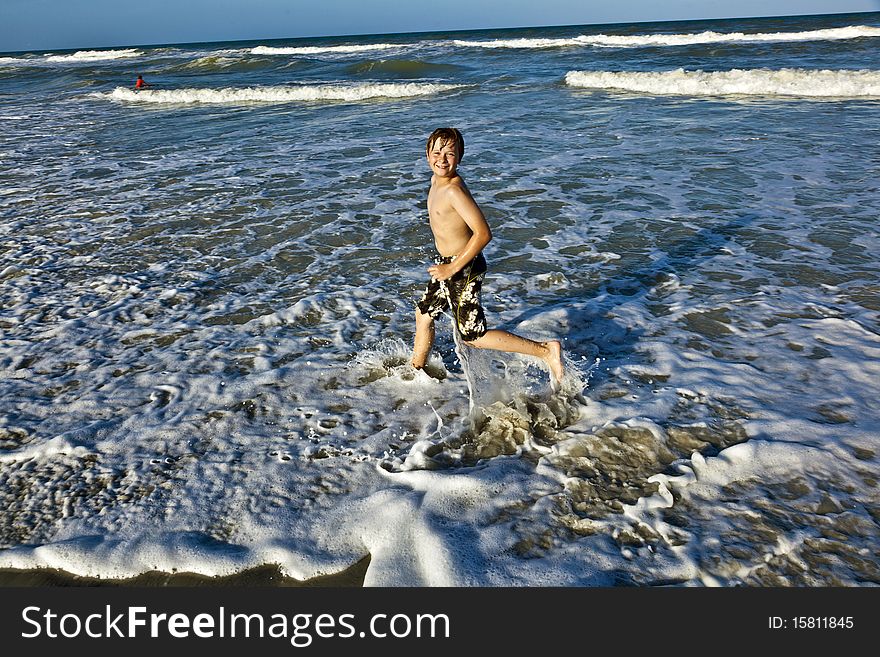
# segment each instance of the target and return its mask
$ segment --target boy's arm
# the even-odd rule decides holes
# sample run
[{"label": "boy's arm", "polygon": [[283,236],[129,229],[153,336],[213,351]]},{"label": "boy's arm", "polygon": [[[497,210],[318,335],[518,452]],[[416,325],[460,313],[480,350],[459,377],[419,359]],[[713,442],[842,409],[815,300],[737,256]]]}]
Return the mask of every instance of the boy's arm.
[{"label": "boy's arm", "polygon": [[459,186],[455,186],[449,190],[451,205],[462,218],[471,230],[472,234],[464,249],[451,263],[431,267],[427,270],[437,280],[446,280],[462,269],[475,258],[492,239],[491,230],[482,212],[468,191]]}]

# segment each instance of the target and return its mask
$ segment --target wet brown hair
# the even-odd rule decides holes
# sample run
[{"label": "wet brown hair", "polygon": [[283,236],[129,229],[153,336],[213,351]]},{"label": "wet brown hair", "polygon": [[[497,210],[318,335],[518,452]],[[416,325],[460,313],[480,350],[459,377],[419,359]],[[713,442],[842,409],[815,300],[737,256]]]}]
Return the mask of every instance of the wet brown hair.
[{"label": "wet brown hair", "polygon": [[439,128],[433,131],[426,142],[426,152],[430,152],[431,148],[437,141],[446,142],[452,142],[455,146],[459,155],[459,159],[463,158],[464,150],[464,141],[463,137],[457,128]]}]

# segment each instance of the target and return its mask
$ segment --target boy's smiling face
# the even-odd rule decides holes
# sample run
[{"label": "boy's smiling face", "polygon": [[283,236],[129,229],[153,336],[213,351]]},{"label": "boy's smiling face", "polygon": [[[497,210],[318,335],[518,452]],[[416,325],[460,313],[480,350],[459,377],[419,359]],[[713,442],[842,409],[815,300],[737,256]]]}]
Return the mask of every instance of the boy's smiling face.
[{"label": "boy's smiling face", "polygon": [[450,178],[456,175],[457,166],[460,160],[460,155],[454,141],[438,139],[431,146],[427,153],[427,157],[429,165],[435,175],[442,178]]}]

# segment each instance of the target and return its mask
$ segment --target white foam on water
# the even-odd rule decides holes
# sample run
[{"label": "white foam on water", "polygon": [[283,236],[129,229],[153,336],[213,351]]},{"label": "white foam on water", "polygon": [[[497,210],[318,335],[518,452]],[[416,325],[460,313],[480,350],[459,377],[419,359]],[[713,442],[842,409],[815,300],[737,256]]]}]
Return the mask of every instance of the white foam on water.
[{"label": "white foam on water", "polygon": [[643,35],[630,36],[598,35],[594,37],[586,37],[591,44],[604,46],[625,47],[656,46],[675,46],[697,44],[735,42],[733,43],[772,42],[828,41],[880,37],[880,27],[858,25],[852,26],[795,32],[757,33],[722,33],[710,31],[695,34]]},{"label": "white foam on water", "polygon": [[207,89],[146,90],[136,91],[123,87],[117,87],[113,92],[92,94],[96,97],[128,102],[164,105],[196,104],[286,103],[291,102],[345,101],[352,102],[376,99],[389,99],[410,98],[438,94],[459,89],[464,85],[419,83],[383,84],[366,83],[354,85],[311,85]]},{"label": "white foam on water", "polygon": [[494,48],[531,49],[553,48],[571,46],[580,46],[585,44],[580,36],[573,38],[537,38],[503,39],[483,41],[461,40],[452,40],[451,43],[456,46],[465,47]]},{"label": "white foam on water", "polygon": [[[696,452],[689,460],[676,464],[678,475],[659,474],[649,478],[659,486],[658,492],[627,508],[626,515],[640,526],[648,528],[672,545],[682,539],[682,529],[667,511],[675,506],[691,508],[714,500],[719,510],[709,527],[699,519],[687,529],[700,535],[700,540],[678,550],[693,578],[708,586],[728,585],[739,580],[766,584],[774,581],[761,574],[783,564],[792,569],[804,571],[806,583],[817,584],[819,580],[811,580],[809,573],[827,531],[837,521],[827,521],[822,517],[827,514],[839,515],[848,532],[855,531],[848,558],[860,559],[868,554],[864,540],[864,523],[847,497],[846,489],[855,483],[843,462],[822,448],[754,440],[727,448],[714,457],[705,458]],[[772,517],[742,515],[742,509],[752,504],[765,509],[767,493],[781,496],[784,502]],[[724,562],[730,554],[737,554],[739,558]],[[753,540],[760,534],[764,540]]]},{"label": "white foam on water", "polygon": [[[591,343],[612,359],[600,367],[598,389],[547,396],[546,373],[523,359],[469,349],[461,372],[433,355],[428,373],[407,366],[411,346],[369,318],[379,312],[411,321],[411,308],[374,281],[361,288],[319,283],[286,307],[270,292],[248,291],[249,303],[267,302],[267,311],[242,324],[213,325],[204,318],[239,310],[241,297],[218,297],[205,309],[192,304],[210,278],[193,270],[193,284],[168,284],[169,264],[121,275],[92,276],[57,288],[40,281],[38,264],[27,259],[7,282],[11,317],[25,319],[38,308],[54,333],[27,334],[41,349],[33,352],[25,341],[4,343],[0,356],[6,383],[40,382],[31,399],[17,403],[18,419],[3,418],[5,492],[37,477],[43,484],[25,499],[11,501],[30,540],[0,552],[0,564],[9,567],[56,567],[79,574],[124,577],[155,569],[219,575],[274,562],[298,579],[340,570],[370,553],[367,585],[606,585],[616,583],[751,583],[774,564],[805,560],[829,519],[814,509],[842,509],[864,491],[849,446],[876,449],[880,427],[867,421],[879,375],[879,337],[857,323],[826,314],[834,312],[794,288],[787,295],[732,297],[727,320],[710,299],[695,297],[686,273],[659,281],[637,294],[574,299],[509,326],[515,332],[540,339],[565,334],[582,354]],[[746,360],[683,347],[690,334],[681,326],[695,313],[708,313],[739,343],[754,333],[764,356],[761,370]],[[805,508],[779,508],[797,519],[791,531],[751,524],[773,487],[790,487]],[[821,375],[823,395],[840,400],[836,412],[860,418],[859,423],[816,424],[816,402],[779,383],[800,380]],[[781,339],[758,320],[812,304],[816,317],[792,320]],[[712,562],[723,533],[739,529],[756,548]],[[786,340],[824,344],[828,359],[786,359]],[[51,262],[60,247],[38,242],[14,246]],[[745,272],[752,264],[740,254],[720,255],[715,265]],[[614,359],[615,349],[647,326],[656,331],[632,341],[632,355]],[[564,244],[603,232],[598,225],[574,227]],[[564,282],[538,277],[564,292],[577,281],[574,267]],[[28,418],[43,418],[40,430],[56,437],[41,442]],[[649,310],[661,300],[670,310],[660,320]],[[712,440],[721,448],[714,457],[699,454]],[[731,486],[745,488],[736,506],[729,501]],[[850,511],[840,522],[862,522],[864,513]],[[495,276],[491,290],[504,289],[508,278]],[[541,308],[536,284],[528,302]],[[437,323],[440,337],[450,330],[445,318]],[[62,302],[74,290],[80,307]],[[273,257],[274,244],[257,257]],[[594,266],[617,262],[600,256]]]},{"label": "white foam on water", "polygon": [[565,75],[566,84],[573,87],[609,90],[617,90],[662,95],[715,96],[732,95],[757,96],[776,96],[810,98],[869,98],[880,97],[880,72],[867,70],[745,69],[716,72],[692,71],[677,69],[672,71],[650,72],[572,71]]},{"label": "white foam on water", "polygon": [[132,48],[128,49],[106,50],[107,51],[95,50],[79,51],[69,55],[46,55],[46,61],[57,62],[88,62],[132,58],[143,56],[143,52],[137,49]]},{"label": "white foam on water", "polygon": [[372,51],[377,50],[386,50],[403,47],[399,44],[393,44],[382,43],[378,44],[350,44],[334,46],[316,46],[282,47],[258,46],[250,50],[251,54],[266,55],[307,55],[329,53],[355,53]]},{"label": "white foam on water", "polygon": [[716,43],[791,42],[807,41],[839,40],[880,37],[880,27],[866,26],[850,26],[846,27],[794,32],[760,33],[722,33],[711,31],[699,33],[632,35],[584,35],[568,38],[532,38],[485,40],[481,41],[463,40],[452,40],[453,45],[465,47],[535,49],[583,46],[616,47],[618,48],[680,46]]}]

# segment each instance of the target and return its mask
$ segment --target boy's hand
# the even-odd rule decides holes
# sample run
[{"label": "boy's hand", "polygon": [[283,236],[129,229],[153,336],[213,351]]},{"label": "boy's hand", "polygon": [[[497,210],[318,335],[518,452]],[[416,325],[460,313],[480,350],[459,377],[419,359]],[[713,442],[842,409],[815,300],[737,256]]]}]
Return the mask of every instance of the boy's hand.
[{"label": "boy's hand", "polygon": [[456,270],[451,262],[446,264],[435,264],[426,269],[432,278],[439,281],[443,281],[448,279],[456,273]]}]

